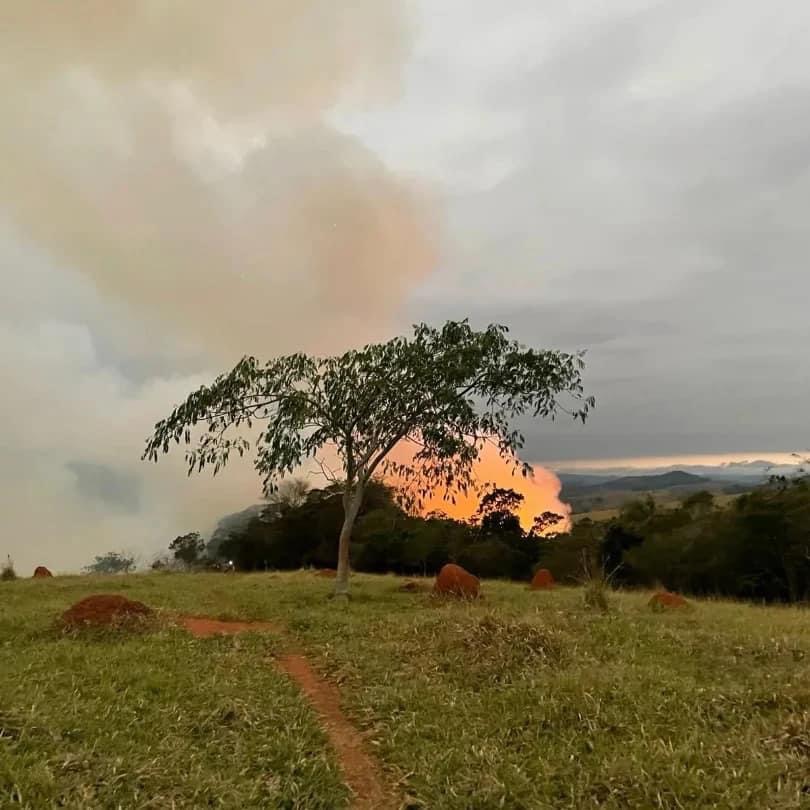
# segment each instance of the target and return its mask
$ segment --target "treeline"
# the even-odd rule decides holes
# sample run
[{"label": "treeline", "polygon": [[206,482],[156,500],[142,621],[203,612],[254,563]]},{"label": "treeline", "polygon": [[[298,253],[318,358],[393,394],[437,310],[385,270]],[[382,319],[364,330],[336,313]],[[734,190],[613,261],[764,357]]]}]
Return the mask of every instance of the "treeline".
[{"label": "treeline", "polygon": [[[524,497],[511,489],[492,489],[484,495],[472,522],[460,522],[438,512],[425,517],[411,515],[398,505],[395,490],[377,481],[369,487],[354,530],[351,551],[352,569],[364,572],[430,576],[451,560],[482,577],[529,579],[538,565],[542,546],[538,533],[563,519],[550,511],[538,516],[531,531],[524,531],[516,514]],[[265,507],[226,531],[218,531],[205,548],[198,533],[181,536],[170,545],[175,560],[191,567],[209,566],[226,560],[242,571],[298,569],[304,567],[335,568],[339,534],[343,519],[343,504],[337,487],[309,490],[294,482]],[[157,567],[165,566],[165,559]]]},{"label": "treeline", "polygon": [[617,518],[602,524],[582,519],[568,534],[546,542],[541,556],[543,563],[565,582],[580,578],[584,562],[602,567],[618,586],[662,586],[676,591],[698,595],[714,595],[761,601],[797,602],[810,600],[810,478],[779,479],[741,496],[722,509],[708,491],[692,495],[675,508],[662,507],[649,497],[625,504]]},{"label": "treeline", "polygon": [[[524,533],[516,513],[524,497],[510,489],[493,489],[483,496],[478,511],[470,523],[460,522],[440,513],[422,517],[409,514],[398,505],[394,489],[376,481],[370,486],[354,530],[351,551],[352,568],[370,573],[435,574],[447,561],[454,561],[482,577],[529,579],[538,562],[541,546],[536,535],[546,523],[562,520],[560,516],[547,513],[538,517],[533,531]],[[333,568],[337,558],[338,538],[343,518],[343,508],[339,490],[331,488],[306,492],[289,490],[209,552],[233,561],[242,570],[293,569],[304,567]]]},{"label": "treeline", "polygon": [[[393,489],[376,482],[370,489],[355,528],[351,552],[353,569],[363,572],[432,575],[448,562],[456,562],[480,577],[528,580],[539,567],[548,568],[559,582],[576,583],[595,571],[604,571],[618,587],[663,587],[685,593],[771,601],[801,601],[810,599],[810,479],[775,480],[721,508],[709,492],[694,493],[676,507],[658,505],[650,496],[626,504],[615,519],[603,522],[580,519],[567,534],[547,534],[562,518],[549,512],[538,516],[531,531],[524,531],[517,516],[523,497],[512,489],[494,489],[485,494],[473,519],[464,523],[437,512],[422,518],[407,513],[398,505]],[[217,533],[207,547],[196,533],[177,538],[171,546],[175,559],[189,566],[212,565],[224,560],[245,571],[335,567],[343,509],[338,489],[310,490],[295,484],[237,526]]]}]

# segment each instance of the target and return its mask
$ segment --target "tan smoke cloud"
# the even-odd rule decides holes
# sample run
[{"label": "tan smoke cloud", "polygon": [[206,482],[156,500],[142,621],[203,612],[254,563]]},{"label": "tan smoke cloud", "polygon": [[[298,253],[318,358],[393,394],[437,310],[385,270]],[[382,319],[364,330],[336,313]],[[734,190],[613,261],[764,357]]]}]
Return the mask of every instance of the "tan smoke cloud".
[{"label": "tan smoke cloud", "polygon": [[278,1],[261,3],[165,2],[106,3],[86,1],[78,14],[74,4],[18,3],[0,32],[2,112],[14,124],[1,132],[0,198],[18,227],[57,258],[92,278],[96,285],[172,328],[191,334],[214,354],[273,353],[299,347],[321,351],[380,334],[388,325],[405,292],[433,267],[432,235],[423,196],[387,170],[362,144],[329,128],[323,116],[344,91],[392,86],[408,41],[397,3],[378,0],[348,4]]},{"label": "tan smoke cloud", "polygon": [[389,92],[398,85],[400,68],[410,43],[408,24],[398,0],[353,0],[349,4],[325,0],[177,0],[75,0],[71,2],[27,0],[4,4],[0,40],[0,69],[8,72],[13,84],[30,86],[72,69],[87,69],[104,82],[122,85],[135,80],[178,81],[188,85],[194,94],[225,114],[253,115],[273,108],[320,111],[348,91],[366,96]]},{"label": "tan smoke cloud", "polygon": [[[260,485],[248,465],[217,478],[185,479],[181,457],[153,468],[139,462],[144,437],[172,405],[243,352],[267,356],[292,350],[330,352],[387,334],[405,295],[435,264],[430,208],[422,191],[390,171],[361,142],[338,131],[328,123],[334,105],[386,100],[396,94],[411,35],[399,0],[238,0],[230,4],[215,0],[28,0],[4,4],[0,29],[0,215],[55,265],[36,282],[37,299],[0,312],[2,362],[0,414],[7,428],[0,459],[0,505],[5,517],[2,553],[11,552],[24,570],[40,563],[58,569],[77,568],[97,553],[121,547],[154,549],[182,531],[209,529],[215,518],[255,502]],[[92,331],[98,326],[140,356],[181,357],[186,349],[210,358],[210,371],[132,382],[110,364]],[[139,509],[130,512],[82,490],[75,462],[132,483]],[[80,294],[71,273],[90,281],[103,299],[79,312],[53,297]],[[27,269],[0,260],[0,285],[8,289]],[[87,313],[96,320],[89,329],[80,322]]]},{"label": "tan smoke cloud", "polygon": [[[204,375],[183,375],[169,380],[155,379],[136,386],[99,359],[86,326],[47,321],[32,326],[14,327],[0,323],[0,380],[4,396],[0,400],[0,419],[4,425],[0,471],[0,511],[3,515],[3,531],[0,537],[0,559],[10,553],[20,575],[29,576],[36,565],[44,564],[55,571],[75,570],[92,561],[94,555],[120,549],[131,551],[146,561],[180,532],[194,530],[207,531],[222,515],[256,501],[256,476],[249,464],[236,464],[214,483],[207,477],[187,478],[179,455],[156,467],[143,465],[138,459],[145,427],[161,416],[168,401],[173,401],[207,380]],[[78,463],[95,467],[101,476],[115,475],[126,488],[123,505],[98,496],[102,493],[83,492],[74,464]]]}]

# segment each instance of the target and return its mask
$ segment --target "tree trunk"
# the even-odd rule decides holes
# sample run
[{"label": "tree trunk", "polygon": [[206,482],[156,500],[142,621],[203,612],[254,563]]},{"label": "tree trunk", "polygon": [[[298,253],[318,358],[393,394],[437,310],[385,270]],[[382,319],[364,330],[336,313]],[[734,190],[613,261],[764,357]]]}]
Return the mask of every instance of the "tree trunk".
[{"label": "tree trunk", "polygon": [[336,597],[343,597],[348,598],[349,592],[350,546],[354,524],[362,502],[363,492],[359,486],[355,491],[344,496],[344,521],[340,532],[337,570],[334,593]]}]

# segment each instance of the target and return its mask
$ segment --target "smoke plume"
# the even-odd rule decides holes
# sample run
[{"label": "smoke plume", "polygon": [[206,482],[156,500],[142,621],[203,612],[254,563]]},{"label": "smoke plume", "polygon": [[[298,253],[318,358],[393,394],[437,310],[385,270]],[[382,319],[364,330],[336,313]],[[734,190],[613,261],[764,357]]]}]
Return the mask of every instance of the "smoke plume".
[{"label": "smoke plume", "polygon": [[[8,420],[0,475],[12,553],[22,566],[76,567],[95,553],[121,547],[153,548],[251,502],[259,489],[249,468],[216,481],[186,482],[174,460],[157,471],[139,464],[141,444],[155,420],[193,387],[245,352],[268,356],[293,350],[330,352],[388,335],[405,294],[432,270],[435,261],[431,218],[424,192],[390,171],[364,144],[329,125],[335,105],[377,103],[395,97],[411,38],[408,22],[397,0],[270,0],[224,4],[215,0],[83,0],[74,4],[34,0],[4,7],[0,39],[0,213],[24,247],[0,237],[0,281],[6,289],[30,283],[37,289],[24,310],[0,307],[4,351],[2,416]],[[163,364],[171,370],[131,379],[107,356],[104,338],[123,333],[123,355],[146,356],[145,368]],[[87,501],[87,470],[104,471],[138,491],[138,498]],[[33,247],[43,256],[36,268],[15,263]],[[175,357],[198,357],[193,369],[177,365]]]},{"label": "smoke plume", "polygon": [[3,156],[0,179],[4,209],[24,233],[60,261],[87,275],[103,292],[113,294],[161,325],[191,336],[210,352],[231,357],[248,351],[323,350],[385,330],[404,293],[433,267],[432,244],[422,195],[391,174],[362,144],[328,127],[325,115],[344,93],[361,97],[394,87],[408,37],[397,3],[373,0],[345,5],[323,1],[239,3],[234,7],[212,2],[83,2],[78,16],[73,5],[40,2],[16,4],[0,33],[0,109],[6,122],[0,138]]}]

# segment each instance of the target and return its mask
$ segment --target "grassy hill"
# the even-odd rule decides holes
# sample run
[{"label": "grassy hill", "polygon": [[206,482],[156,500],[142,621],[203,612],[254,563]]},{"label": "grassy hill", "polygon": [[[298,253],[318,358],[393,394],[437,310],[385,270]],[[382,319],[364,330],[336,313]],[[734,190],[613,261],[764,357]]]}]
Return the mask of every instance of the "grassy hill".
[{"label": "grassy hill", "polygon": [[[297,645],[324,676],[340,686],[344,711],[367,735],[368,746],[410,806],[454,810],[497,808],[797,808],[807,806],[810,783],[810,625],[807,610],[705,601],[682,613],[651,613],[645,593],[615,593],[607,615],[587,610],[579,588],[532,593],[518,583],[484,582],[485,599],[477,604],[437,604],[424,593],[400,593],[394,577],[356,576],[353,602],[341,609],[324,599],[331,583],[301,571],[293,574],[221,575],[156,574],[103,579],[86,577],[0,583],[0,807],[107,807],[342,808],[349,802],[336,761],[318,720],[290,680],[275,668],[283,649]],[[53,617],[83,595],[115,591],[166,611],[161,627],[145,635],[65,638],[52,628]],[[287,634],[195,640],[170,622],[170,611],[221,618],[262,619],[287,627]]]},{"label": "grassy hill", "polygon": [[566,490],[580,492],[611,492],[615,491],[628,492],[641,492],[654,491],[676,487],[694,486],[699,487],[710,483],[711,479],[682,471],[672,471],[667,473],[613,477],[595,481],[591,478],[585,479],[587,483],[572,484],[569,479]]},{"label": "grassy hill", "polygon": [[580,515],[591,513],[592,519],[606,519],[615,515],[623,503],[649,493],[660,503],[676,502],[697,491],[707,490],[719,497],[730,494],[737,495],[751,488],[753,484],[745,479],[733,480],[716,479],[679,470],[656,474],[613,476],[585,475],[561,473],[559,477],[562,484],[561,499],[572,506],[573,512]]},{"label": "grassy hill", "polygon": [[[619,516],[623,504],[639,496],[628,493],[622,493],[622,497],[616,499],[616,505],[607,507],[603,505],[597,508],[572,513],[572,517],[575,522],[581,520],[588,519],[598,522],[603,522]],[[677,491],[665,490],[654,493],[650,493],[658,506],[664,509],[676,508],[686,495]],[[740,493],[728,493],[713,491],[714,502],[717,507],[726,508],[735,500],[740,497]]]}]

